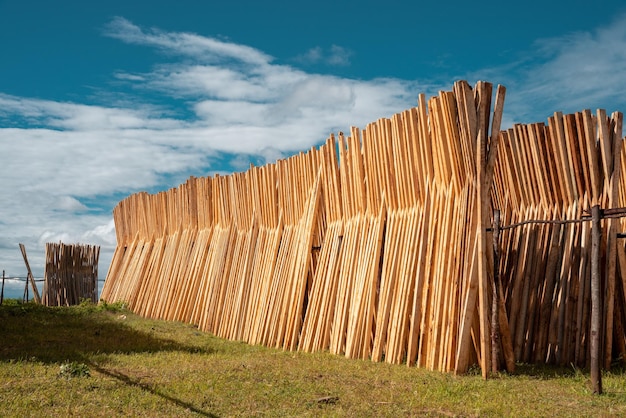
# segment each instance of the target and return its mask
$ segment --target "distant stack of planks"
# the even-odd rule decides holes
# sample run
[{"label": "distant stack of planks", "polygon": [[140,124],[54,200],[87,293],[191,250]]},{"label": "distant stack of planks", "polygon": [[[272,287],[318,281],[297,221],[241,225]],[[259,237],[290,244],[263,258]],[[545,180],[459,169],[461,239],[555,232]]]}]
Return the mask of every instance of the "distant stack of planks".
[{"label": "distant stack of planks", "polygon": [[67,306],[76,305],[86,300],[96,303],[98,302],[98,265],[100,246],[91,245],[52,243],[47,243],[45,249],[45,257],[46,261],[44,273],[44,283],[42,299],[42,304],[49,306]]},{"label": "distant stack of planks", "polygon": [[[619,175],[621,152],[621,114],[554,115],[549,124],[519,125],[501,132],[505,88],[480,81],[473,87],[461,80],[428,100],[419,94],[418,106],[344,134],[331,135],[322,146],[277,162],[232,175],[190,179],[179,187],[155,194],[137,193],[122,200],[114,209],[117,245],[100,299],[110,302],[122,301],[142,316],[189,322],[220,337],[289,350],[326,351],[349,357],[462,373],[478,363],[485,378],[499,364],[511,370],[517,361],[587,364],[589,321],[589,224],[563,225],[530,224],[501,232],[499,274],[495,276],[491,228],[493,209],[501,210],[504,224],[530,219],[576,219],[595,202],[606,208],[622,206],[626,191]],[[624,248],[616,245],[619,220],[607,221],[605,257],[609,279],[603,281],[607,302],[605,325],[607,365],[615,352],[624,353],[624,297],[614,261]],[[492,363],[491,318],[495,288],[501,352]],[[502,286],[493,286],[498,275]]]}]

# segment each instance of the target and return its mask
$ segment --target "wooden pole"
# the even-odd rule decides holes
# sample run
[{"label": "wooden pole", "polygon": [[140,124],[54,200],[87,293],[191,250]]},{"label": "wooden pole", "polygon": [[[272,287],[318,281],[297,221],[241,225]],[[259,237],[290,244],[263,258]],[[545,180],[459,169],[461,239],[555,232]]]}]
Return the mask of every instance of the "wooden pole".
[{"label": "wooden pole", "polygon": [[493,273],[492,288],[493,292],[492,305],[491,337],[492,341],[492,372],[497,373],[499,368],[500,348],[499,304],[500,283],[499,272],[499,260],[500,256],[499,251],[500,219],[500,211],[494,208],[493,215],[493,265]]},{"label": "wooden pole", "polygon": [[27,258],[25,246],[20,243],[19,246],[21,250],[25,264],[26,264],[28,275],[25,291],[26,298],[28,298],[28,283],[30,283],[32,287],[35,300],[36,303],[39,304],[41,303],[41,299],[38,290]]},{"label": "wooden pole", "polygon": [[591,375],[591,381],[594,394],[602,394],[602,387],[600,366],[601,362],[600,356],[602,351],[601,342],[602,311],[600,265],[600,245],[602,232],[601,229],[601,217],[599,205],[592,206],[592,248],[591,271],[591,300],[592,304],[591,321],[591,339],[590,343]]},{"label": "wooden pole", "polygon": [[29,300],[29,293],[28,288],[29,282],[27,277],[25,284],[25,286],[23,296],[23,302],[28,302]]}]

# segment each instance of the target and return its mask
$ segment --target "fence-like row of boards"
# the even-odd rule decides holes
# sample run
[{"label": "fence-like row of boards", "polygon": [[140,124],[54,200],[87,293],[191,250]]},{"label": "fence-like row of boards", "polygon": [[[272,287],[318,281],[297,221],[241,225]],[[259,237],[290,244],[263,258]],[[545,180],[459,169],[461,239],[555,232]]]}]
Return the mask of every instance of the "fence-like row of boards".
[{"label": "fence-like row of boards", "polygon": [[[622,146],[622,113],[616,112],[610,117],[601,109],[595,115],[586,110],[572,115],[553,114],[547,124],[518,125],[502,133],[495,179],[493,206],[502,209],[505,225],[531,219],[556,220],[583,218],[584,211],[597,204],[606,210],[625,206],[625,184],[620,175],[626,156]],[[503,277],[515,357],[518,361],[531,362],[542,361],[564,365],[575,364],[582,367],[589,366],[590,332],[591,223],[531,224],[504,231],[500,272]],[[603,225],[603,325],[602,333],[604,366],[609,369],[612,359],[625,355],[624,328],[624,290],[617,266],[618,252],[625,263],[624,243],[616,240],[622,225],[618,219],[609,219]]]},{"label": "fence-like row of boards", "polygon": [[[117,204],[114,213],[118,245],[100,298],[109,302],[125,301],[132,310],[144,316],[189,322],[221,337],[292,350],[325,350],[350,357],[400,363],[444,371],[465,372],[471,364],[479,363],[485,376],[491,365],[490,318],[493,276],[490,227],[492,209],[501,209],[507,223],[529,216],[547,219],[577,216],[591,201],[617,206],[619,199],[605,200],[619,180],[619,170],[603,166],[616,145],[608,150],[588,139],[596,152],[588,152],[586,161],[573,158],[575,150],[560,145],[573,142],[578,132],[569,132],[552,150],[552,124],[538,135],[540,125],[520,125],[509,131],[500,131],[505,89],[481,81],[473,88],[461,80],[453,88],[427,100],[420,94],[418,106],[336,137],[332,136],[321,146],[269,165],[230,175],[191,179],[177,188],[152,195],[138,192]],[[566,258],[544,249],[565,234],[531,226],[503,234],[501,327],[504,358],[509,366],[522,359],[554,361],[544,350],[543,339],[526,330],[535,308],[542,318],[562,309],[560,280],[568,280],[573,269],[562,265]],[[594,138],[621,138],[621,114],[615,114],[611,120],[591,117]],[[562,254],[581,249],[581,240],[560,238]],[[617,292],[613,312],[623,314],[623,296]],[[570,327],[573,318],[556,316],[555,326]],[[554,261],[534,267],[536,252]],[[607,172],[578,169],[585,164],[596,165]],[[545,268],[560,272],[547,284]],[[553,291],[558,297],[538,299],[537,295]],[[556,115],[557,128],[569,119]],[[548,342],[555,344],[551,327]],[[552,159],[561,165],[552,168]]]},{"label": "fence-like row of boards", "polygon": [[97,302],[98,263],[100,250],[99,246],[75,244],[71,245],[60,243],[46,243],[45,252],[46,265],[45,263],[42,303],[47,306],[65,306],[76,305],[86,300]]}]

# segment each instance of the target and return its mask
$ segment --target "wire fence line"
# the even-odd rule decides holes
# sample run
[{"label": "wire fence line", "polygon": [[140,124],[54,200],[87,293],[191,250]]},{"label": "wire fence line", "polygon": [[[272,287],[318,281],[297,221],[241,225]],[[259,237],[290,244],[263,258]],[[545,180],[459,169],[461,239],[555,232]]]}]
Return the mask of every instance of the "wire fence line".
[{"label": "wire fence line", "polygon": [[[591,215],[584,215],[578,219],[556,219],[552,220],[540,219],[531,219],[507,225],[498,225],[499,230],[507,230],[530,224],[552,224],[559,225],[579,223],[589,222],[593,221]],[[626,208],[616,208],[612,209],[601,209],[601,219],[612,219],[626,217]],[[493,227],[485,229],[489,232],[493,232]],[[582,213],[590,213],[591,209],[585,211]]]},{"label": "wire fence line", "polygon": [[[27,276],[3,276],[0,285],[0,306],[4,304],[4,299],[17,299],[22,301],[27,302],[34,299],[31,298],[32,291],[28,285],[29,280]],[[14,284],[12,290],[6,286],[8,281],[12,281],[13,282],[18,281],[24,292],[17,296],[15,286]],[[34,282],[39,283],[45,282],[45,278],[34,279]],[[104,283],[106,279],[97,279],[97,283]],[[7,292],[9,295],[13,296],[7,296]]]},{"label": "wire fence line", "polygon": [[[4,276],[3,279],[6,280],[14,280],[27,281],[29,277],[25,276]],[[43,282],[46,280],[43,278],[37,278],[33,281],[38,282]],[[106,280],[104,279],[99,279],[96,281],[100,282],[104,282]]]}]

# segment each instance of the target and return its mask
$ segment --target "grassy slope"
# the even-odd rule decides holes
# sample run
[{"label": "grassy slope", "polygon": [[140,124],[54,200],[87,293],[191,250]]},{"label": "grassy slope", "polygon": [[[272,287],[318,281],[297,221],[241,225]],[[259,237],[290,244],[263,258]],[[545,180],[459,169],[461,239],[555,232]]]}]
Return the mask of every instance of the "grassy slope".
[{"label": "grassy slope", "polygon": [[[0,416],[272,416],[573,416],[626,415],[626,373],[618,371],[603,376],[605,395],[593,396],[589,389],[589,375],[576,370],[521,366],[515,376],[503,376],[485,381],[477,374],[458,377],[414,368],[347,359],[325,353],[295,353],[221,340],[185,324],[142,319],[116,306],[85,305],[69,308],[51,308],[13,303],[0,307]],[[77,372],[61,374],[62,366]]]}]

